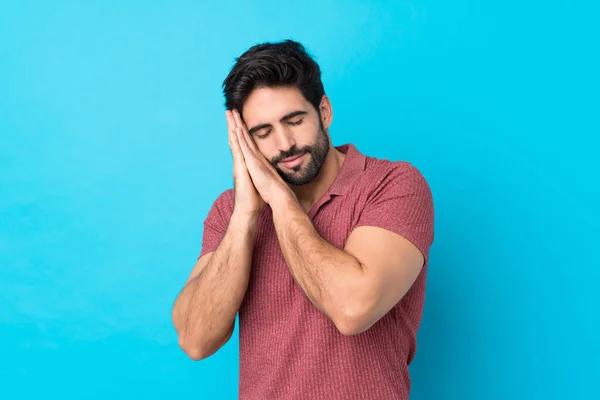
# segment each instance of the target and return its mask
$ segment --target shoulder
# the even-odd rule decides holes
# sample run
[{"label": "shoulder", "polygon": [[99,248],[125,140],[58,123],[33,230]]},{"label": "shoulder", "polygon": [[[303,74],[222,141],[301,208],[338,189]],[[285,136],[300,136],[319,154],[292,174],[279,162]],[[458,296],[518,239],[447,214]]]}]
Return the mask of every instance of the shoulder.
[{"label": "shoulder", "polygon": [[404,193],[416,193],[426,197],[431,197],[431,190],[428,182],[423,173],[414,165],[407,161],[391,161],[387,159],[380,159],[372,157],[367,157],[365,166],[364,179],[368,192],[374,194],[383,191],[390,191]]},{"label": "shoulder", "polygon": [[223,221],[228,221],[231,216],[233,212],[234,204],[234,189],[227,189],[219,194],[213,202],[208,213],[207,220],[208,221],[217,219]]},{"label": "shoulder", "polygon": [[357,226],[366,225],[380,227],[398,234],[412,242],[427,259],[429,246],[433,243],[434,217],[434,210],[433,197],[428,183],[421,171],[408,161],[391,161],[384,159],[367,158],[364,178],[367,183],[368,187],[363,194],[364,202]]},{"label": "shoulder", "polygon": [[234,200],[234,189],[227,189],[220,193],[214,201],[213,204],[217,205],[230,207],[233,208]]}]

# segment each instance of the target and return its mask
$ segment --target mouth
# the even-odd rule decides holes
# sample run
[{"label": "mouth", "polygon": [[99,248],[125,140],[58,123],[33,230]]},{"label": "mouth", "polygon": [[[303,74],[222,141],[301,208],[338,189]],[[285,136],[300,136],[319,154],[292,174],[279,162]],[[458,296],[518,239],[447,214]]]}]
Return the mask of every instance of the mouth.
[{"label": "mouth", "polygon": [[300,164],[303,160],[306,154],[305,152],[304,154],[297,156],[292,157],[279,161],[281,162],[279,163],[288,168],[292,168]]}]

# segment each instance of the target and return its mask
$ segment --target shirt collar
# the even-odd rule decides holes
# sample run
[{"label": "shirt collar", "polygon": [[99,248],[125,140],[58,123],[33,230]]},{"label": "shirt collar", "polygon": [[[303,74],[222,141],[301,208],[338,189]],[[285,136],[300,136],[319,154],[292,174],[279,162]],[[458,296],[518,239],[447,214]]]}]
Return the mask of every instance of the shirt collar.
[{"label": "shirt collar", "polygon": [[332,195],[343,195],[352,184],[365,169],[366,165],[366,156],[357,150],[357,148],[352,144],[350,143],[334,147],[338,150],[346,155],[336,178],[328,191]]}]

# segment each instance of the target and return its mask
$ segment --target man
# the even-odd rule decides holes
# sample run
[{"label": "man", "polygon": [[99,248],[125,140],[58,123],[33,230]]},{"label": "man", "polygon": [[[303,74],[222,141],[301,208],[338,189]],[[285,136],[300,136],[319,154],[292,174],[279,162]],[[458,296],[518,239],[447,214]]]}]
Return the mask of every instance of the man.
[{"label": "man", "polygon": [[407,162],[392,162],[362,155],[352,143],[336,147],[331,144],[328,129],[332,122],[332,106],[322,86],[320,69],[298,42],[287,41],[256,45],[240,56],[224,82],[229,145],[233,156],[234,188],[223,192],[213,204],[205,221],[201,254],[173,308],[173,321],[182,348],[194,361],[211,356],[230,339],[236,316],[239,311],[240,378],[239,399],[408,399],[410,383],[408,367],[415,353],[415,340],[422,313],[429,248],[433,240],[433,205],[429,186],[419,171]]}]

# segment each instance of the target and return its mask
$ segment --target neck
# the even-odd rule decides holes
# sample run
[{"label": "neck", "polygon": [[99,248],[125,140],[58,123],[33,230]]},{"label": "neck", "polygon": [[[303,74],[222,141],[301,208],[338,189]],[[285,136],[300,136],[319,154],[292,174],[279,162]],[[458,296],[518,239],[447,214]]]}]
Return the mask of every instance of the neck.
[{"label": "neck", "polygon": [[315,203],[321,198],[333,183],[337,176],[344,160],[345,155],[339,151],[331,143],[328,153],[317,178],[307,185],[297,186],[290,185],[300,203],[306,211],[310,210]]}]

